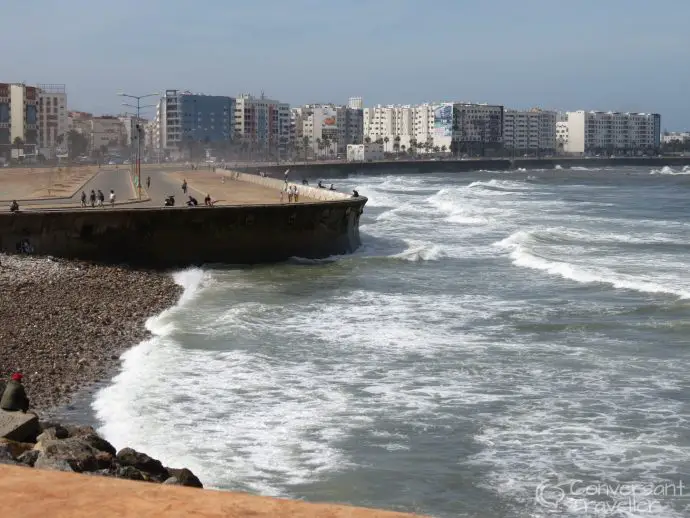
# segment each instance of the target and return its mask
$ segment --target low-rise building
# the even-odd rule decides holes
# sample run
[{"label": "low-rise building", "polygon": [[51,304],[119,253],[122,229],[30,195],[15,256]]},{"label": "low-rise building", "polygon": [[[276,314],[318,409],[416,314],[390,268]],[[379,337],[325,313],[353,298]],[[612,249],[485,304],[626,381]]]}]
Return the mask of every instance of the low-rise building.
[{"label": "low-rise building", "polygon": [[686,142],[690,141],[690,132],[665,132],[661,136],[661,143],[665,144],[669,144],[675,142]]},{"label": "low-rise building", "polygon": [[351,144],[347,145],[347,162],[367,162],[384,159],[384,155],[383,144],[377,143],[365,143],[361,144]]}]

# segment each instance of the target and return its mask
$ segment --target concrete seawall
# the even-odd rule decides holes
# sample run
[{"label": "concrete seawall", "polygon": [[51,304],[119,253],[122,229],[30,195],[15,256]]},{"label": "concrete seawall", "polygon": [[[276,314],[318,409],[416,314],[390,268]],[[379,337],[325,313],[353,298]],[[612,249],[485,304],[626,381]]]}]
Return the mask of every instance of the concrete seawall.
[{"label": "concrete seawall", "polygon": [[0,251],[8,253],[20,252],[109,263],[125,263],[135,266],[151,268],[182,267],[207,263],[246,264],[283,261],[291,257],[320,258],[352,252],[360,246],[359,220],[367,198],[352,198],[341,194],[341,198],[313,203],[176,208],[102,209],[0,213]]},{"label": "concrete seawall", "polygon": [[459,173],[483,170],[492,171],[508,170],[521,168],[530,169],[554,169],[557,165],[565,169],[572,167],[641,166],[658,167],[682,167],[690,164],[690,157],[632,158],[572,158],[560,157],[544,159],[516,158],[479,159],[417,160],[390,160],[371,162],[347,162],[286,164],[278,166],[274,165],[248,166],[239,168],[240,171],[247,173],[256,173],[261,170],[275,177],[281,175],[287,167],[291,169],[290,176],[297,179],[306,178],[345,177],[350,174],[358,173],[375,174],[408,173],[416,174],[436,172],[446,172]]}]

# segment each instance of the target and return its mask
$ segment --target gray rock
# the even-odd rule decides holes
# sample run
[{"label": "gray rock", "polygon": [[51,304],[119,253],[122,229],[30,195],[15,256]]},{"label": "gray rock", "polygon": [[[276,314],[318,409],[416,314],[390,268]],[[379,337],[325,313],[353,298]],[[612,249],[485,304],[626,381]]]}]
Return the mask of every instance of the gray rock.
[{"label": "gray rock", "polygon": [[116,477],[130,480],[143,481],[147,480],[147,479],[142,472],[131,466],[120,466],[115,472]]},{"label": "gray rock", "polygon": [[79,438],[67,438],[69,439],[48,441],[43,442],[43,449],[37,461],[41,460],[41,457],[62,460],[68,463],[73,471],[77,472],[92,471],[100,469],[108,468],[112,462],[112,457],[105,453],[106,459],[99,456],[100,452]]},{"label": "gray rock", "polygon": [[203,485],[199,479],[194,474],[190,469],[184,468],[180,469],[172,468],[166,468],[170,475],[177,480],[179,485],[190,487],[203,488]]},{"label": "gray rock", "polygon": [[96,430],[92,426],[84,425],[66,425],[64,428],[66,429],[69,438],[80,437],[91,435],[97,435]]},{"label": "gray rock", "polygon": [[50,436],[56,439],[66,439],[69,435],[68,429],[58,423],[54,422],[39,422],[40,433],[43,434],[47,432],[51,435]]},{"label": "gray rock", "polygon": [[74,471],[69,463],[63,459],[52,457],[46,457],[44,453],[40,453],[34,464],[34,468],[56,471],[61,471],[72,472]]},{"label": "gray rock", "polygon": [[131,448],[124,448],[117,453],[117,460],[121,466],[130,466],[150,475],[155,479],[161,482],[170,477],[167,469],[163,466],[161,462]]},{"label": "gray rock", "polygon": [[0,463],[9,463],[11,464],[16,462],[10,448],[8,444],[0,444]]},{"label": "gray rock", "polygon": [[163,482],[164,485],[181,485],[176,477],[170,477]]},{"label": "gray rock", "polygon": [[38,434],[39,430],[39,424],[37,416],[32,413],[26,413],[19,411],[11,412],[0,410],[0,437],[19,442],[33,442]]},{"label": "gray rock", "polygon": [[30,450],[23,453],[18,457],[17,456],[17,461],[22,464],[33,467],[36,461],[40,454],[40,452],[36,450]]},{"label": "gray rock", "polygon": [[92,447],[99,451],[108,453],[115,457],[116,453],[116,449],[107,441],[94,433],[90,433],[79,437],[79,439],[90,445]]}]

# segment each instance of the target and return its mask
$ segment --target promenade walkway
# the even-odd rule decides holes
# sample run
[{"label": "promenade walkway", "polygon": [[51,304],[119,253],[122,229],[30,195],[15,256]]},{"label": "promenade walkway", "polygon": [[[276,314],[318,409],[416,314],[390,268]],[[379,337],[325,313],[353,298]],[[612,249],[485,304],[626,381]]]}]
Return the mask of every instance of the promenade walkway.
[{"label": "promenade walkway", "polygon": [[0,492],[7,515],[25,518],[89,518],[96,515],[101,518],[120,517],[171,518],[192,516],[201,518],[414,518],[408,514],[327,504],[312,504],[303,502],[255,496],[246,494],[161,485],[148,482],[139,482],[96,476],[0,465]]}]

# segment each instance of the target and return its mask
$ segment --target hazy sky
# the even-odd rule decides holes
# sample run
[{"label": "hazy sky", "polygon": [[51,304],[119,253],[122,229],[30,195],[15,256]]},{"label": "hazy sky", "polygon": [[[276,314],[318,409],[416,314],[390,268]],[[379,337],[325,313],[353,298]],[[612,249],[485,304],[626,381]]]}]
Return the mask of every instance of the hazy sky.
[{"label": "hazy sky", "polygon": [[346,102],[349,96],[363,96],[365,105],[457,100],[496,103],[515,108],[588,109],[661,112],[663,129],[690,129],[690,1],[686,0],[433,0],[414,0],[164,0],[2,0],[0,42],[4,50],[0,64],[0,82],[66,83],[71,108],[103,113],[125,111],[115,93],[119,90],[140,94],[176,88],[211,94],[261,93],[295,105],[310,102]]}]

